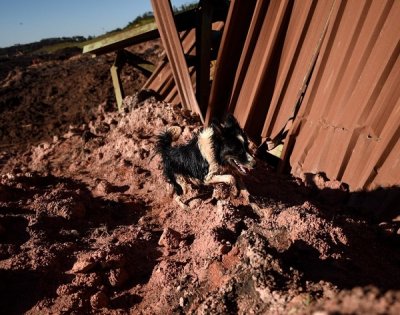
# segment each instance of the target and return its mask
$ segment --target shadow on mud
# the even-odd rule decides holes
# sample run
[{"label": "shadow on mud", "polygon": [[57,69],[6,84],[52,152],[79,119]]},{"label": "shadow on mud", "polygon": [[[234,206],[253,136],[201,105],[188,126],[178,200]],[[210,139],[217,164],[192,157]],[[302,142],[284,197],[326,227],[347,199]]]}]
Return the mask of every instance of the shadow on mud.
[{"label": "shadow on mud", "polygon": [[39,272],[22,270],[4,270],[0,269],[0,305],[1,313],[11,315],[18,314],[22,314],[36,304],[36,302],[44,297],[43,285],[45,284],[44,274]]},{"label": "shadow on mud", "polygon": [[[107,196],[94,198],[85,184],[70,179],[32,174],[31,177],[16,177],[1,185],[0,200],[0,306],[2,314],[21,314],[30,309],[40,300],[57,297],[56,289],[61,283],[65,283],[75,290],[72,281],[74,276],[69,273],[79,254],[105,251],[106,258],[100,257],[92,271],[101,275],[106,286],[113,290],[107,276],[123,263],[126,267],[128,280],[118,286],[117,290],[148,282],[160,255],[157,243],[161,232],[141,232],[137,228],[138,220],[148,211],[148,206],[135,196],[124,196],[124,201],[108,200]],[[141,300],[138,296],[125,295],[110,300],[110,308],[123,306],[130,307]],[[88,295],[95,293],[96,288],[77,287],[76,290],[86,290]]]},{"label": "shadow on mud", "polygon": [[[347,239],[347,244],[332,245],[336,251],[341,253],[340,258],[335,259],[331,256],[323,260],[319,251],[311,245],[300,239],[293,242],[286,251],[277,253],[287,267],[294,267],[304,274],[303,280],[317,283],[322,280],[332,283],[340,289],[350,289],[355,287],[373,285],[383,291],[400,289],[400,267],[400,253],[398,249],[400,242],[400,187],[381,188],[371,191],[349,192],[344,184],[336,189],[327,187],[320,189],[313,184],[313,174],[306,174],[304,183],[287,176],[277,174],[267,170],[257,170],[250,178],[245,179],[247,187],[256,200],[260,201],[267,200],[265,204],[282,204],[286,207],[303,205],[307,202],[313,203],[320,211],[318,215],[342,230]],[[318,175],[322,178],[326,178],[323,173]]]}]

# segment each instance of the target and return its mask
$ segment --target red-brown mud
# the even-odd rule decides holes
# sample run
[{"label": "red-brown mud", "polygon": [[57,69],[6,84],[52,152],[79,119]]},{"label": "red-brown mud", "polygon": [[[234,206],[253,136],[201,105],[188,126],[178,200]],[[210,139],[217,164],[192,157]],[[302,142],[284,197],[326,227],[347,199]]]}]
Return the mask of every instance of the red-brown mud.
[{"label": "red-brown mud", "polygon": [[[241,199],[230,196],[228,187],[222,184],[214,187],[192,187],[185,199],[189,205],[188,211],[181,208],[171,198],[171,189],[162,176],[161,161],[154,151],[155,136],[169,126],[176,125],[182,128],[181,143],[187,140],[201,127],[198,119],[187,111],[154,98],[126,97],[124,114],[112,110],[112,93],[108,70],[112,56],[91,59],[85,56],[74,56],[66,59],[12,69],[0,83],[1,138],[0,209],[0,306],[2,314],[313,314],[400,314],[400,259],[397,221],[380,224],[344,205],[349,195],[342,183],[330,182],[318,175],[301,180],[278,174],[260,159],[256,168],[244,181],[259,209],[254,209]],[[136,91],[144,78],[137,81]],[[131,76],[141,77],[134,71]],[[124,84],[130,84],[125,76]]]}]

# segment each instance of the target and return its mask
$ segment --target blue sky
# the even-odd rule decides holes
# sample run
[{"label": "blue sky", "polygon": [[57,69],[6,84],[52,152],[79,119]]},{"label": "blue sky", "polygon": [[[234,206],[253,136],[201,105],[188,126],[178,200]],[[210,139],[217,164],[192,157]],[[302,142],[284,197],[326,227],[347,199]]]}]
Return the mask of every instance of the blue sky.
[{"label": "blue sky", "polygon": [[[91,35],[96,36],[115,29],[124,27],[137,16],[152,10],[150,0],[119,0],[115,1],[109,0],[0,0],[0,47],[5,47],[17,44],[23,44],[38,41],[45,38],[81,35],[86,37]],[[196,2],[192,0],[171,0],[172,5],[179,7],[179,5]]]}]

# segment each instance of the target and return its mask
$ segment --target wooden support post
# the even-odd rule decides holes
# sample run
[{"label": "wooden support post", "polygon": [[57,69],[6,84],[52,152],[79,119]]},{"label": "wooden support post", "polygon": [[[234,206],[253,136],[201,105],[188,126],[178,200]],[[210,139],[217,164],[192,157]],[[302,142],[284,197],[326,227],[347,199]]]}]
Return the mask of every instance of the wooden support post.
[{"label": "wooden support post", "polygon": [[150,77],[155,68],[154,64],[128,51],[129,50],[124,50],[125,57],[125,61],[130,65],[135,68],[141,71],[146,77]]},{"label": "wooden support post", "polygon": [[125,61],[124,60],[124,55],[123,51],[118,51],[117,54],[115,61],[110,70],[116,99],[117,105],[120,112],[122,111],[122,104],[124,96],[123,88],[121,82],[119,75],[121,68],[123,65]]}]

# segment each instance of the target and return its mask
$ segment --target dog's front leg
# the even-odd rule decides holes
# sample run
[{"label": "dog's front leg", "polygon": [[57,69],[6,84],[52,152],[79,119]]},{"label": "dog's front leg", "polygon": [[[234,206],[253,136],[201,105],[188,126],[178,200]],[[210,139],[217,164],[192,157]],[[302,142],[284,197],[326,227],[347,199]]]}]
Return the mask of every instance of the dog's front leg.
[{"label": "dog's front leg", "polygon": [[237,185],[241,196],[242,196],[248,205],[257,213],[259,213],[260,209],[260,207],[255,203],[250,201],[250,194],[246,187],[244,182],[242,178],[240,177],[239,177]]},{"label": "dog's front leg", "polygon": [[226,175],[213,175],[205,179],[205,184],[211,184],[224,183],[230,185],[232,188],[233,195],[236,196],[238,195],[238,189],[236,184],[236,180],[233,176],[229,174],[224,174]]}]

